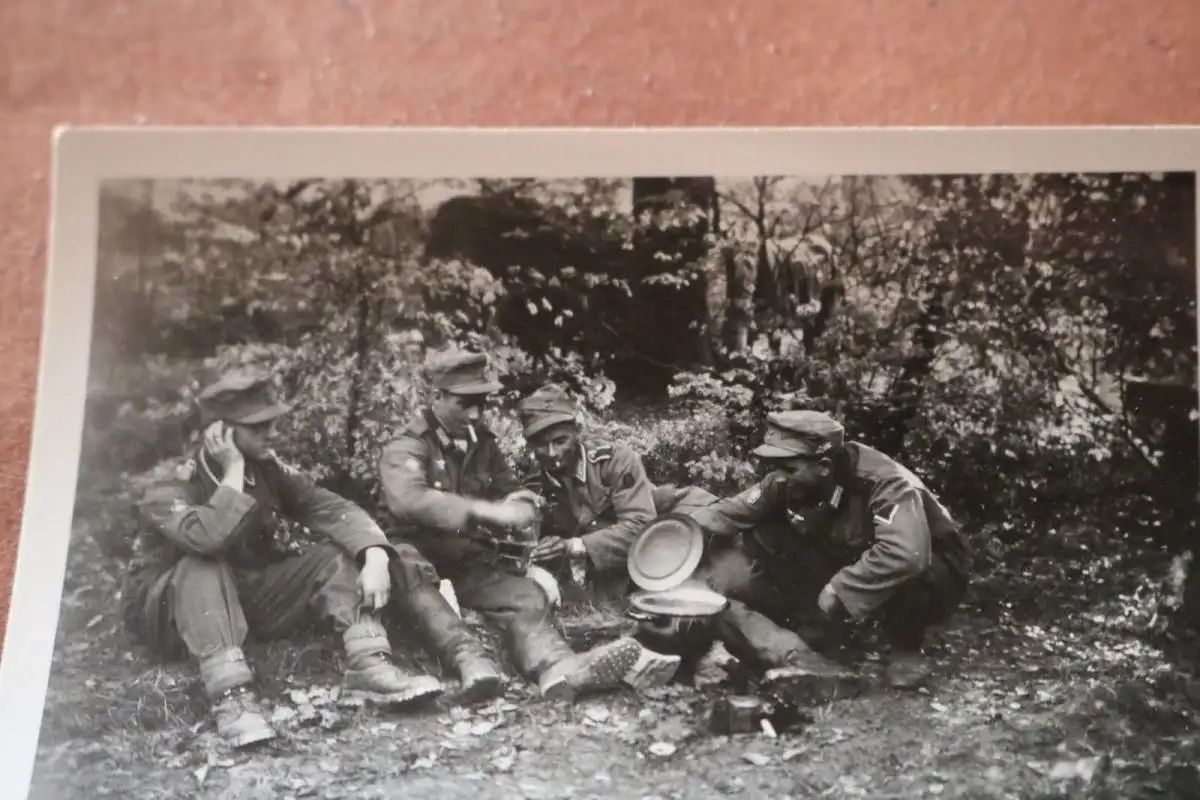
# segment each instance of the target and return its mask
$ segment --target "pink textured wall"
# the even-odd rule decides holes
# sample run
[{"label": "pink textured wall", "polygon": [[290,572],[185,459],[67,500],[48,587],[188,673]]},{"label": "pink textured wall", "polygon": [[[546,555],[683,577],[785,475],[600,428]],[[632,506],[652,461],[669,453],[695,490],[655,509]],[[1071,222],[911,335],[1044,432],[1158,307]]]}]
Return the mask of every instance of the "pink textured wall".
[{"label": "pink textured wall", "polygon": [[0,274],[0,612],[6,621],[22,504],[34,403],[43,292],[51,126],[60,123],[566,125],[951,125],[1200,123],[1200,4],[1193,0],[698,0],[315,0],[302,4],[241,0],[8,0],[0,4]]}]

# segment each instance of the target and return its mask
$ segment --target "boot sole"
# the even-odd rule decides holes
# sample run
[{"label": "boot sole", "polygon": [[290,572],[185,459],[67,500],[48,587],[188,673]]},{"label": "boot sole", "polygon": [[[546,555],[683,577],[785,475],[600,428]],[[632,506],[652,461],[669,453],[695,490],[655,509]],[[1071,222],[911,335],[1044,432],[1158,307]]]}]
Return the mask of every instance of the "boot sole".
[{"label": "boot sole", "polygon": [[578,694],[616,688],[624,684],[636,689],[644,689],[661,686],[670,682],[677,672],[682,661],[680,656],[664,656],[648,650],[634,640],[617,640],[573,673],[562,674],[554,683],[542,686],[542,695],[550,700],[565,701],[573,700]]},{"label": "boot sole", "polygon": [[343,690],[340,703],[354,706],[370,703],[381,706],[393,707],[415,705],[433,701],[442,696],[445,691],[440,687],[429,686],[396,693],[381,693],[364,690]]}]

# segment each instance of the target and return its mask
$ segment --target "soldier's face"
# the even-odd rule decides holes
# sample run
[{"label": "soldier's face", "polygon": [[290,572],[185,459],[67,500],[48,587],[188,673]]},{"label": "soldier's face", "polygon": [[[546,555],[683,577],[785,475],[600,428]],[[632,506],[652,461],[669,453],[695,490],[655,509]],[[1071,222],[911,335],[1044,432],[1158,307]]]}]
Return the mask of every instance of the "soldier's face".
[{"label": "soldier's face", "polygon": [[560,475],[572,472],[576,466],[575,462],[578,456],[578,432],[575,426],[570,422],[552,426],[530,438],[529,444],[542,469],[552,474]]},{"label": "soldier's face", "polygon": [[276,429],[276,420],[272,419],[265,422],[250,425],[238,424],[234,426],[234,441],[238,448],[247,458],[260,460],[268,457],[271,440],[274,436]]},{"label": "soldier's face", "polygon": [[800,498],[817,497],[832,485],[832,470],[828,461],[805,458],[794,458],[792,459],[779,459],[773,466],[776,471],[782,473],[787,477],[789,494]]},{"label": "soldier's face", "polygon": [[486,395],[455,395],[446,393],[440,396],[434,405],[434,412],[437,418],[451,434],[457,435],[465,433],[469,425],[477,424],[481,419],[486,400]]}]

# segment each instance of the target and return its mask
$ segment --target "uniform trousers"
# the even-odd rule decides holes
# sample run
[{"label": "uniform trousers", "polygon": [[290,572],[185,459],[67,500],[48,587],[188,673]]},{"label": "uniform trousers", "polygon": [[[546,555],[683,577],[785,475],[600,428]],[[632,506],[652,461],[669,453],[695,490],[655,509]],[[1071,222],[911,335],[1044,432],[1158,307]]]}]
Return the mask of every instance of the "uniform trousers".
[{"label": "uniform trousers", "polygon": [[[427,558],[418,545],[411,542],[393,543],[401,556],[393,562],[395,583],[404,588],[400,596],[414,596],[421,587],[436,585],[443,578],[451,580],[460,606],[480,612],[501,630],[515,667],[524,675],[536,679],[549,667],[573,655],[573,650],[558,629],[555,614],[545,593],[537,583],[522,575],[513,574],[487,562],[477,554],[464,553],[457,557],[444,556],[434,547],[429,547],[431,558]],[[457,626],[451,636],[468,636],[467,629]],[[438,650],[454,647],[450,642],[437,642]]]},{"label": "uniform trousers", "polygon": [[[731,603],[718,622],[717,635],[736,656],[772,666],[783,665],[791,652],[808,650],[808,645],[794,628],[829,631],[817,603],[820,592],[841,567],[813,551],[801,558],[783,563],[776,559],[759,557],[740,539],[710,553],[694,577],[729,598]],[[928,570],[895,593],[873,616],[879,619],[886,637],[896,649],[918,650],[924,640],[927,628],[948,618],[961,603],[967,587],[967,577],[955,560],[935,552]]]},{"label": "uniform trousers", "polygon": [[[241,650],[249,633],[262,640],[286,637],[313,621],[325,621],[341,634],[360,621],[361,594],[358,584],[359,567],[339,546],[324,544],[258,568],[235,566],[219,558],[185,556],[126,598],[126,624],[137,640],[165,659],[176,660],[191,656],[199,661],[210,692],[218,692],[251,680]],[[384,652],[387,648],[385,640],[374,648]]]}]

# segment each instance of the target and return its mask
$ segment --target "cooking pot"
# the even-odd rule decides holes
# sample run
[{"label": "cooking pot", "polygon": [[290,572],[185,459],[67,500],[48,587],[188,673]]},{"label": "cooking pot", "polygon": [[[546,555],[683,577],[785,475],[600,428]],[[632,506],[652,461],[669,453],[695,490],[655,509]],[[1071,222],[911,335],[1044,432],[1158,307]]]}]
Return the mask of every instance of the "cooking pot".
[{"label": "cooking pot", "polygon": [[729,605],[728,599],[704,585],[692,581],[680,586],[661,591],[639,591],[630,595],[626,616],[638,623],[638,638],[649,646],[668,652],[684,653],[697,648],[704,649],[711,641],[712,634],[719,616]]}]

